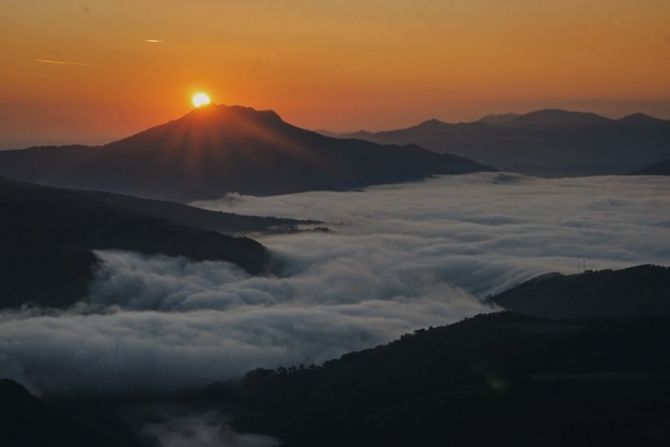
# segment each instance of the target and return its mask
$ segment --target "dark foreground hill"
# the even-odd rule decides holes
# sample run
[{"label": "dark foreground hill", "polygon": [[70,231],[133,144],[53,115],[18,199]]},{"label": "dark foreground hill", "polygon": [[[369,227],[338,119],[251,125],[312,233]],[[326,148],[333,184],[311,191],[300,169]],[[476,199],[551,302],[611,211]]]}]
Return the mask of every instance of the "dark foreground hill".
[{"label": "dark foreground hill", "polygon": [[266,195],[313,190],[336,190],[357,188],[369,185],[413,180],[439,174],[458,174],[492,169],[475,162],[453,155],[442,155],[414,146],[385,146],[365,141],[331,138],[293,126],[283,121],[276,113],[237,106],[211,106],[192,111],[183,117],[132,136],[100,147],[45,147],[0,152],[0,173],[14,179],[61,186],[111,191],[147,197],[184,201],[219,197],[230,192],[260,195]]},{"label": "dark foreground hill", "polygon": [[75,417],[57,404],[41,399],[31,394],[22,386],[10,380],[0,379],[0,444],[4,447],[112,447],[119,446],[136,447],[141,445],[138,437],[123,425],[116,424],[109,419],[101,425]]},{"label": "dark foreground hill", "polygon": [[[670,440],[670,359],[665,353],[670,342],[670,318],[558,321],[507,313],[478,316],[449,326],[417,331],[389,344],[349,354],[318,367],[252,371],[239,380],[215,384],[191,398],[178,398],[172,402],[196,414],[221,410],[221,422],[231,419],[238,431],[270,434],[281,438],[285,447],[386,446],[482,446],[499,445],[534,446],[666,446]],[[0,445],[23,446],[47,445],[52,446],[93,445],[131,446],[141,442],[155,446],[140,434],[142,423],[137,411],[128,413],[128,402],[110,397],[37,400],[12,382],[0,382]],[[145,419],[151,408],[166,399],[143,397]],[[49,444],[37,443],[34,439],[51,440]],[[137,408],[142,402],[133,398],[132,405]],[[157,415],[147,419],[161,422]]]},{"label": "dark foreground hill", "polygon": [[449,326],[419,331],[384,346],[345,355],[320,367],[253,371],[242,380],[212,385],[203,396],[209,404],[236,413],[234,424],[239,430],[271,434],[283,440],[286,447],[319,446],[471,446],[510,445],[525,446],[664,445],[670,442],[670,359],[664,354],[670,341],[670,319],[664,318],[574,321],[564,322],[506,313],[479,316]]},{"label": "dark foreground hill", "polygon": [[541,110],[525,114],[489,115],[478,121],[465,123],[448,123],[435,120],[430,120],[408,128],[373,133],[364,131],[343,136],[348,138],[355,137],[383,144],[416,144],[435,151],[452,153],[501,169],[534,175],[549,176],[624,174],[638,170],[657,162],[670,158],[670,121],[657,119],[643,114],[635,114],[616,120],[589,113],[554,110]]},{"label": "dark foreground hill", "polygon": [[300,226],[313,226],[322,222],[310,220],[299,220],[287,218],[253,216],[207,210],[174,202],[148,199],[126,195],[99,191],[77,190],[77,193],[113,207],[139,213],[145,216],[152,217],[168,221],[174,224],[207,230],[219,231],[227,234],[272,233],[278,232],[283,233],[300,231]]},{"label": "dark foreground hill", "polygon": [[570,275],[554,274],[544,275],[521,284],[490,298],[490,301],[507,310],[527,314],[558,318],[630,317],[657,316],[670,316],[670,268],[650,265],[644,265],[620,270],[588,271],[584,273]]},{"label": "dark foreground hill", "polygon": [[[148,213],[117,204],[107,196],[102,200],[96,199],[96,194],[21,183],[0,179],[0,207],[2,214],[0,221],[0,244],[2,251],[0,258],[0,307],[14,307],[29,303],[51,306],[68,305],[83,297],[97,265],[97,260],[92,249],[114,249],[134,251],[146,254],[159,254],[188,257],[195,260],[220,260],[234,263],[251,273],[264,272],[269,253],[260,243],[245,237],[234,237],[190,226],[180,225],[156,217],[157,212],[150,207]],[[252,219],[254,225],[259,222]]]}]

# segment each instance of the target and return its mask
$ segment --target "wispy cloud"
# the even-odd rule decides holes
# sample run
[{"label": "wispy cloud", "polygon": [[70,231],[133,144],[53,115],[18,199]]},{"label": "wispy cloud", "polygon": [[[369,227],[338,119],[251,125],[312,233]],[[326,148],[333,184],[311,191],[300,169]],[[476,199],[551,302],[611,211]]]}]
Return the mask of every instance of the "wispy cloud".
[{"label": "wispy cloud", "polygon": [[164,43],[164,41],[159,39],[145,39],[144,42],[149,43]]},{"label": "wispy cloud", "polygon": [[50,64],[66,65],[67,63],[68,62],[54,60],[46,59],[35,59],[35,62]]},{"label": "wispy cloud", "polygon": [[88,64],[87,63],[79,62],[72,62],[56,60],[48,59],[35,59],[35,62],[48,64],[61,65],[87,66]]}]

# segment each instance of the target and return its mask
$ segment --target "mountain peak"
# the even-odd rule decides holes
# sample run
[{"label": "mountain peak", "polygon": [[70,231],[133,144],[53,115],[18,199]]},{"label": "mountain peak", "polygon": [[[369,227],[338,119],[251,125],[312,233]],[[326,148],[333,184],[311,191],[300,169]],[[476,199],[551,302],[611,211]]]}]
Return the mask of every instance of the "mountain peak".
[{"label": "mountain peak", "polygon": [[274,121],[279,122],[283,122],[280,116],[273,110],[258,110],[250,107],[239,105],[233,105],[214,104],[193,109],[182,118],[201,119],[217,119],[234,118],[257,121],[266,122]]},{"label": "mountain peak", "polygon": [[423,129],[438,128],[450,125],[450,124],[439,120],[434,118],[421,122],[415,126],[413,127]]},{"label": "mountain peak", "polygon": [[201,150],[205,148],[212,149],[230,144],[236,139],[236,145],[242,145],[243,141],[262,138],[269,139],[293,127],[289,124],[283,121],[277,113],[271,110],[257,110],[253,108],[239,105],[225,105],[213,104],[193,109],[181,117],[146,130],[121,140],[110,143],[105,147],[122,148],[147,151],[152,147],[162,152],[169,148],[180,150]]},{"label": "mountain peak", "polygon": [[581,125],[602,124],[611,122],[612,120],[594,113],[588,112],[582,112],[570,111],[559,109],[544,109],[531,112],[520,116],[508,122],[509,125],[537,125],[541,126],[562,125]]},{"label": "mountain peak", "polygon": [[490,124],[495,125],[505,124],[511,121],[520,117],[521,115],[514,113],[504,113],[502,114],[490,114],[485,116],[477,121]]},{"label": "mountain peak", "polygon": [[657,123],[664,122],[664,120],[642,113],[634,113],[629,115],[628,115],[621,118],[617,121],[628,123]]},{"label": "mountain peak", "polygon": [[36,151],[0,154],[0,173],[11,174],[16,178],[54,185],[111,191],[147,197],[185,201],[218,197],[230,192],[261,195],[317,190],[341,190],[377,184],[414,180],[427,176],[492,170],[487,167],[457,156],[442,155],[414,146],[389,147],[365,141],[330,138],[292,125],[284,121],[273,111],[235,105],[211,105],[196,109],[177,119],[103,146],[72,151]]}]

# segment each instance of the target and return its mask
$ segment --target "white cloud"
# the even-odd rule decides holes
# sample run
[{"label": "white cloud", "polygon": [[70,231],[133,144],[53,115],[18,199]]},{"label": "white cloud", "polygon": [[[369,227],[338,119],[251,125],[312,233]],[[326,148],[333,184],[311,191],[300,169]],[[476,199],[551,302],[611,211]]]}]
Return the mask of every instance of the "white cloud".
[{"label": "white cloud", "polygon": [[489,309],[477,299],[547,271],[576,272],[579,261],[586,260],[589,268],[615,268],[644,263],[667,264],[670,259],[670,181],[656,177],[605,177],[545,180],[506,174],[479,174],[441,178],[417,183],[377,187],[361,192],[318,192],[257,198],[242,196],[199,204],[206,207],[242,213],[320,219],[330,223],[334,232],[267,236],[261,239],[285,265],[277,276],[250,277],[230,264],[212,262],[194,263],[183,259],[159,257],[148,258],[129,253],[99,252],[104,264],[91,291],[90,304],[65,312],[44,314],[37,311],[0,314],[0,372],[46,390],[84,389],[121,391],[133,387],[166,389],[204,385],[214,380],[232,377],[256,367],[317,363],[349,351],[384,343],[416,328],[446,324]]},{"label": "white cloud", "polygon": [[142,432],[157,441],[163,447],[272,447],[281,443],[276,439],[266,436],[251,434],[239,434],[232,431],[225,422],[227,418],[215,412],[211,412],[203,414],[180,414],[184,410],[169,408],[158,413],[163,422],[149,424],[143,428]]}]

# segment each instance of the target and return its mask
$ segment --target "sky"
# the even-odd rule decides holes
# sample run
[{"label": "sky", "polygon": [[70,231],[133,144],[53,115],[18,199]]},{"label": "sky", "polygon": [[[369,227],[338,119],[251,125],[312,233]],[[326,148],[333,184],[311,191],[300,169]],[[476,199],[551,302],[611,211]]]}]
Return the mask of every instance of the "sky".
[{"label": "sky", "polygon": [[190,110],[190,96],[199,89],[209,92],[215,102],[276,110],[285,120],[306,128],[345,131],[362,129],[378,130],[407,126],[432,117],[454,122],[476,119],[488,113],[521,112],[550,107],[595,111],[614,118],[639,111],[670,119],[670,4],[667,0],[351,0],[332,2],[305,0],[263,1],[185,0],[0,0],[0,149],[17,148],[35,144],[104,143],[180,116]]}]

